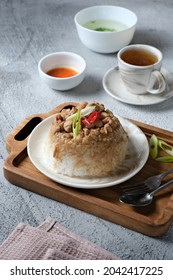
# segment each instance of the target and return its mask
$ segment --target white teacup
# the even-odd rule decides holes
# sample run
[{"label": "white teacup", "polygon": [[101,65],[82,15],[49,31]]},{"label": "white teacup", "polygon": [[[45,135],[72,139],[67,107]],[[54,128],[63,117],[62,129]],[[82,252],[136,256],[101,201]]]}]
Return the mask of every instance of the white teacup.
[{"label": "white teacup", "polygon": [[140,44],[136,44],[134,45],[130,45],[125,47],[119,51],[117,56],[118,58],[118,64],[120,73],[123,81],[128,91],[129,91],[135,94],[143,94],[147,92],[153,94],[157,94],[161,93],[165,90],[166,86],[166,82],[163,75],[160,70],[161,70],[162,62],[163,57],[161,52],[156,48],[152,46],[148,45]]}]

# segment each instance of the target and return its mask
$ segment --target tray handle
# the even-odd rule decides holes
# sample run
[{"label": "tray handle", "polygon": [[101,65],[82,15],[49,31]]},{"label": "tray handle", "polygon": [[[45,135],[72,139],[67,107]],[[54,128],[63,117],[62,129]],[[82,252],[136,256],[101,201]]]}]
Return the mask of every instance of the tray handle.
[{"label": "tray handle", "polygon": [[7,149],[8,153],[12,153],[14,149],[15,152],[16,154],[19,150],[20,151],[26,147],[27,143],[27,139],[30,134],[37,124],[38,124],[42,121],[44,117],[41,115],[33,115],[24,119],[8,136],[5,143],[6,145],[6,151]]},{"label": "tray handle", "polygon": [[27,139],[30,134],[35,127],[44,119],[49,116],[57,113],[61,111],[61,110],[65,108],[69,108],[75,106],[77,106],[78,103],[72,102],[66,102],[56,107],[51,111],[47,113],[41,114],[36,114],[29,116],[22,121],[9,135],[6,139],[6,148],[8,152],[8,153],[12,153],[14,149],[15,153],[18,152],[19,152],[24,149],[27,145]]}]

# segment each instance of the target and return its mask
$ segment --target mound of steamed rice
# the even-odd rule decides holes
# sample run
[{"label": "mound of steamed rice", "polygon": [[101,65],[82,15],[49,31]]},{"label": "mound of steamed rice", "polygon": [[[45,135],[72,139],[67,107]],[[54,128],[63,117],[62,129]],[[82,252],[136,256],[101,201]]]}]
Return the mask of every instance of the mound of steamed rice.
[{"label": "mound of steamed rice", "polygon": [[[49,133],[45,145],[45,151],[44,151],[49,159],[50,165],[55,172],[73,177],[75,176],[80,177],[101,177],[108,176],[117,171],[118,168],[124,160],[127,150],[128,140],[127,134],[120,123],[117,117],[115,117],[111,111],[105,109],[104,105],[94,102],[89,104],[85,102],[71,109],[63,109],[62,112],[58,113],[51,125]],[[90,125],[81,124],[81,128],[79,133],[75,139],[72,130],[72,121],[70,121],[68,117],[76,113],[78,109],[81,109],[95,105],[95,111],[99,112],[100,116],[99,120]]]}]

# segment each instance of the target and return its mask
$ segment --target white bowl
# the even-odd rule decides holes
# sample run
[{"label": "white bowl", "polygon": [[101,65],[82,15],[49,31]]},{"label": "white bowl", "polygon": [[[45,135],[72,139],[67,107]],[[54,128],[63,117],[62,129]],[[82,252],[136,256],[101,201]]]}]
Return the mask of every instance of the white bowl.
[{"label": "white bowl", "polygon": [[[71,89],[75,87],[80,84],[83,80],[85,75],[86,65],[86,63],[84,59],[80,56],[74,53],[68,52],[55,52],[57,53],[52,53],[47,55],[40,60],[38,64],[38,68],[39,74],[41,78],[50,87],[57,90],[63,91]],[[59,67],[68,68],[70,68],[74,70],[78,73],[74,76],[64,78],[54,77],[47,74],[48,71]]]},{"label": "white bowl", "polygon": [[[137,18],[136,14],[129,10],[125,8],[116,6],[106,5],[99,6],[94,6],[86,8],[80,11],[75,15],[74,19],[78,34],[81,41],[85,46],[92,50],[96,52],[103,53],[112,53],[116,52],[130,43],[134,35],[135,30],[137,22]],[[125,29],[118,31],[113,31],[104,32],[92,30],[83,26],[90,21],[99,21],[97,20],[116,21],[125,25]]]}]

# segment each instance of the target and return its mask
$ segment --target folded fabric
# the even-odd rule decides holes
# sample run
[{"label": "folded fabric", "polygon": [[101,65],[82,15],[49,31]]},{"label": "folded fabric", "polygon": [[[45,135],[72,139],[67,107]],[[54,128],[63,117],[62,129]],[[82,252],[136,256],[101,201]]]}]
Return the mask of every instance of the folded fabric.
[{"label": "folded fabric", "polygon": [[36,228],[30,226],[22,223],[18,225],[15,229],[2,244],[0,247],[0,259],[12,260],[16,259],[21,260],[42,260],[40,259],[49,260],[59,260],[63,259],[70,260],[78,260],[82,259],[95,260],[115,260],[119,258],[106,250],[83,238],[73,233],[61,225],[55,220],[49,217],[41,225]]}]

